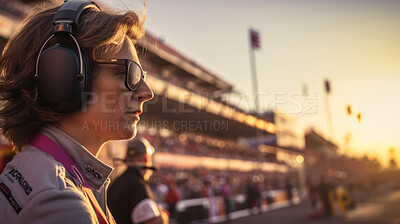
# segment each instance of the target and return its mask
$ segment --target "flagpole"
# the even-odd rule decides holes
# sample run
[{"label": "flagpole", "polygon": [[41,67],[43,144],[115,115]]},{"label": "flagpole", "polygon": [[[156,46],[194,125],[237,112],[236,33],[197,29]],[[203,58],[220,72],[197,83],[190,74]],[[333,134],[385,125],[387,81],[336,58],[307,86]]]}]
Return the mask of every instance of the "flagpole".
[{"label": "flagpole", "polygon": [[250,27],[249,31],[250,39],[249,37],[250,51],[250,62],[252,79],[253,95],[255,106],[256,114],[258,115],[260,112],[258,96],[257,97],[258,91],[257,73],[256,68],[255,52],[254,48],[256,47],[259,47],[259,44],[258,33],[255,33]]},{"label": "flagpole", "polygon": [[333,130],[333,126],[331,112],[330,102],[329,95],[331,91],[331,88],[329,80],[326,79],[324,82],[325,88],[325,101],[324,99],[325,104],[326,116],[329,130],[330,134],[329,140],[333,140],[334,136]]},{"label": "flagpole", "polygon": [[[250,63],[252,79],[253,95],[255,103],[255,112],[257,116],[260,116],[260,111],[258,97],[257,98],[258,90],[257,74],[256,70],[255,49],[260,47],[259,38],[258,33],[250,28],[249,31],[250,57]],[[263,156],[260,150],[261,140],[262,134],[258,127],[256,127],[256,140],[258,159],[259,170],[263,169],[262,168]]]}]

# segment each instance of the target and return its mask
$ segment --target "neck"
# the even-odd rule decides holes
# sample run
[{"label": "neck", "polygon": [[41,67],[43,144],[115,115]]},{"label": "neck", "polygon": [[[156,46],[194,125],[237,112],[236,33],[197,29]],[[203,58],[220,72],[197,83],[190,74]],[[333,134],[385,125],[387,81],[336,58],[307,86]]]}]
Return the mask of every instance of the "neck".
[{"label": "neck", "polygon": [[127,165],[131,168],[133,168],[137,170],[145,181],[148,181],[151,175],[150,176],[146,173],[150,172],[146,169],[142,169],[142,168],[138,166],[141,165],[147,165],[144,162],[140,161],[135,161],[137,162],[129,161],[131,162]]},{"label": "neck", "polygon": [[65,125],[61,122],[53,125],[68,134],[86,148],[93,156],[97,157],[103,144],[105,143],[105,140],[102,140],[97,134],[90,131],[86,131],[83,135],[81,128],[82,127],[77,127],[70,125]]}]

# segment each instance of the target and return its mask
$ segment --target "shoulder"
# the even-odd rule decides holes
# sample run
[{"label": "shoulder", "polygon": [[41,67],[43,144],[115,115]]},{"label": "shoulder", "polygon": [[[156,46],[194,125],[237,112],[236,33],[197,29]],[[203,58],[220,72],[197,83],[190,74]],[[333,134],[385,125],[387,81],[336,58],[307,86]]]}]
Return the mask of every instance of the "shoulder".
[{"label": "shoulder", "polygon": [[147,221],[153,218],[159,217],[161,215],[157,204],[152,200],[147,198],[141,201],[136,205],[131,214],[131,218],[134,222],[135,223],[139,223]]},{"label": "shoulder", "polygon": [[0,180],[10,188],[15,189],[16,193],[22,193],[30,197],[41,192],[42,191],[50,189],[66,189],[66,184],[65,180],[66,174],[65,168],[51,156],[33,147],[28,147],[16,155],[11,162],[9,162],[0,176]]},{"label": "shoulder", "polygon": [[[12,161],[8,163],[5,169],[0,175],[0,181],[4,188],[12,197],[12,201],[8,200],[0,200],[0,216],[10,218],[10,221],[16,221],[13,219],[23,219],[23,217],[28,217],[37,218],[41,220],[51,217],[52,215],[56,215],[55,220],[60,220],[65,214],[76,213],[85,213],[90,212],[90,205],[85,199],[83,195],[73,182],[67,178],[65,168],[52,157],[44,152],[29,146],[14,157]],[[0,197],[11,198],[6,196],[5,192],[0,192]]]},{"label": "shoulder", "polygon": [[131,173],[128,169],[126,172],[121,175],[121,176],[114,180],[109,189],[108,194],[108,202],[111,209],[116,209],[114,208],[122,206],[121,201],[125,201],[123,202],[132,209],[142,200],[151,197],[146,187],[146,183],[142,182],[140,178],[135,173]]}]

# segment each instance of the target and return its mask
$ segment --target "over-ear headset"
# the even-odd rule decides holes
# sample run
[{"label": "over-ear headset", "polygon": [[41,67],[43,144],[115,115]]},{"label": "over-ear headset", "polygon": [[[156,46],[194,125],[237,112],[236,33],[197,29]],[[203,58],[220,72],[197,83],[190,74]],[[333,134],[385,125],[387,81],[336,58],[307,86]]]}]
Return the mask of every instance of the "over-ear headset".
[{"label": "over-ear headset", "polygon": [[[85,9],[94,7],[96,10],[100,11],[99,7],[93,2],[82,0],[70,0],[65,2],[58,10],[55,15],[53,20],[54,28],[53,34],[47,39],[41,48],[36,63],[36,75],[37,80],[38,96],[41,102],[56,112],[63,113],[68,113],[76,110],[82,107],[87,100],[88,93],[91,89],[92,72],[89,58],[82,54],[79,44],[76,38],[78,21],[81,14]],[[46,46],[52,38],[58,40],[53,46],[47,47]]]}]

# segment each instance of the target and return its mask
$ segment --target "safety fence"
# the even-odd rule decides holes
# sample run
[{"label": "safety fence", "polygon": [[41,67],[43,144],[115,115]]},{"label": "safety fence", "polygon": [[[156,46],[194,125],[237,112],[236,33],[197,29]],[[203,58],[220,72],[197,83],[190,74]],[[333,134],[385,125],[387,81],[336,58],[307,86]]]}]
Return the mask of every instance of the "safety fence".
[{"label": "safety fence", "polygon": [[243,194],[236,195],[226,200],[221,196],[214,196],[206,198],[202,198],[183,200],[178,203],[176,207],[178,215],[178,223],[188,223],[201,221],[215,223],[222,222],[231,219],[235,219],[249,215],[285,207],[300,203],[298,191],[295,187],[292,191],[293,196],[291,201],[289,201],[286,192],[283,190],[272,190],[263,192],[260,197],[255,202],[251,200]]}]

